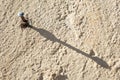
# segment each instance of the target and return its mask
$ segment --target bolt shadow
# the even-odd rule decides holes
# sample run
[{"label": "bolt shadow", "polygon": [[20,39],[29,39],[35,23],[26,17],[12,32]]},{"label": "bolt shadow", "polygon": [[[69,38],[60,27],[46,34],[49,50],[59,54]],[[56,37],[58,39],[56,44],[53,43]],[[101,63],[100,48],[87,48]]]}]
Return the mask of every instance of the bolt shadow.
[{"label": "bolt shadow", "polygon": [[91,59],[99,65],[104,68],[109,69],[110,69],[109,65],[103,60],[98,57],[94,56],[92,56],[74,47],[69,44],[58,39],[51,33],[48,31],[44,29],[33,27],[35,26],[31,26],[29,27],[36,31],[40,33],[40,35],[41,35],[47,39],[45,40],[49,40],[53,42],[57,42],[75,51],[78,53],[79,53],[85,56],[86,57],[90,58]]}]

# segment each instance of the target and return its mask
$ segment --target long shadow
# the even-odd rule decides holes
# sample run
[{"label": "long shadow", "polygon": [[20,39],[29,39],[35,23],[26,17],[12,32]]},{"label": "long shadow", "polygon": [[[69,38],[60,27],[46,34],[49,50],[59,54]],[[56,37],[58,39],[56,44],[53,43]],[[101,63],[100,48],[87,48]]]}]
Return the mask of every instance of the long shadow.
[{"label": "long shadow", "polygon": [[40,33],[40,35],[41,35],[47,39],[48,40],[52,41],[53,42],[57,42],[75,51],[78,53],[79,53],[91,59],[99,65],[104,68],[109,69],[110,69],[109,65],[103,60],[97,57],[94,57],[76,48],[67,43],[60,40],[56,38],[53,34],[48,31],[44,29],[33,27],[35,26],[30,26],[31,28]]}]

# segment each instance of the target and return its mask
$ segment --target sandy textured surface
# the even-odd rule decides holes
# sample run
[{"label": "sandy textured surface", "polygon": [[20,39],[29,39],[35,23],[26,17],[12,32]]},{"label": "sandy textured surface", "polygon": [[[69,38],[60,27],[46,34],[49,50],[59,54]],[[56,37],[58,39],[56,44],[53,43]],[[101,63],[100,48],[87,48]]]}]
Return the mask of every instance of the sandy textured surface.
[{"label": "sandy textured surface", "polygon": [[[120,80],[120,0],[0,0],[0,80]],[[19,28],[20,23],[20,19],[17,15],[19,11],[23,11],[25,13],[25,17],[28,17],[31,25],[34,27],[32,28],[27,28],[22,31],[20,27]]]}]

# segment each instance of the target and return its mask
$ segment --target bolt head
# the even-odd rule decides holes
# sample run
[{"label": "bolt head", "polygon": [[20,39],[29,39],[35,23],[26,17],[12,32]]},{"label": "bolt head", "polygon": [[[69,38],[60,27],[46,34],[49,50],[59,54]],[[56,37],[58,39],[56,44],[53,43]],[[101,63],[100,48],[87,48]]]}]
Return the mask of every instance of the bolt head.
[{"label": "bolt head", "polygon": [[18,15],[20,17],[24,15],[24,12],[19,12]]}]

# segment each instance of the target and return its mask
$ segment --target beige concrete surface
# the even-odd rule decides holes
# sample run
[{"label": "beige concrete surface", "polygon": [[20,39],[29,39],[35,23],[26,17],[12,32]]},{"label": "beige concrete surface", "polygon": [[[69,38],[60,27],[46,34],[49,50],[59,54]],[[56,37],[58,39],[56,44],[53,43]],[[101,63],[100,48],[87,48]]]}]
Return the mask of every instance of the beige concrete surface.
[{"label": "beige concrete surface", "polygon": [[[120,80],[120,0],[0,0],[0,80]],[[18,12],[23,11],[26,18],[27,16],[32,27],[33,28],[26,28],[22,30],[19,26],[21,22],[18,16]]]}]

